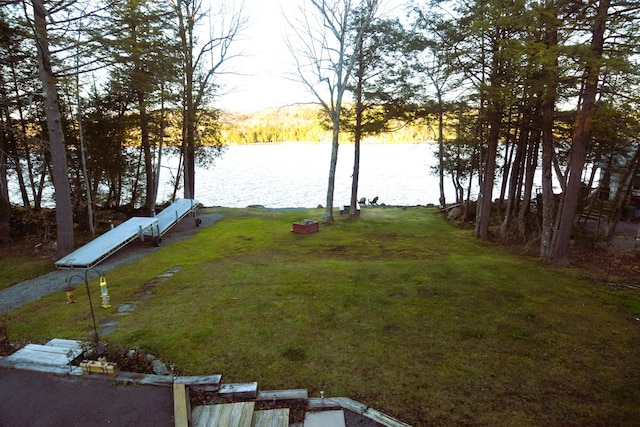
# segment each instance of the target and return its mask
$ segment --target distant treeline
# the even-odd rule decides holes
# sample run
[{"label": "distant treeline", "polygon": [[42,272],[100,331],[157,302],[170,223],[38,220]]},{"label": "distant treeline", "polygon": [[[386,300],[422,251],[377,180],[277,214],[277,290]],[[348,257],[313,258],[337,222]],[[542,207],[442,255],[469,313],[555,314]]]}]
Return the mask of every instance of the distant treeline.
[{"label": "distant treeline", "polygon": [[[317,143],[331,141],[331,135],[330,124],[319,107],[305,105],[301,105],[276,108],[270,108],[250,113],[222,112],[220,118],[222,140],[227,144],[277,143],[282,142],[313,142]],[[364,141],[372,143],[389,143],[416,142],[435,139],[433,127],[427,122],[423,122],[410,124],[398,123],[393,131],[367,137]],[[343,133],[340,142],[347,143],[353,142],[353,134]]]}]

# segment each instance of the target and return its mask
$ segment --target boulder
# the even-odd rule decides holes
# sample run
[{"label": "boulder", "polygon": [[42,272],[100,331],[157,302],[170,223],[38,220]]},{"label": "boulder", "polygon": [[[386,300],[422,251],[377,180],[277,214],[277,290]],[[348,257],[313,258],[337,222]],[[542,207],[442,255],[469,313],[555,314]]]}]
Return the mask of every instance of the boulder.
[{"label": "boulder", "polygon": [[448,216],[448,220],[460,220],[462,219],[464,214],[464,210],[460,207],[459,206],[450,210]]},{"label": "boulder", "polygon": [[153,371],[156,375],[169,375],[169,372],[167,368],[163,362],[157,359],[154,359],[152,363],[152,367]]}]

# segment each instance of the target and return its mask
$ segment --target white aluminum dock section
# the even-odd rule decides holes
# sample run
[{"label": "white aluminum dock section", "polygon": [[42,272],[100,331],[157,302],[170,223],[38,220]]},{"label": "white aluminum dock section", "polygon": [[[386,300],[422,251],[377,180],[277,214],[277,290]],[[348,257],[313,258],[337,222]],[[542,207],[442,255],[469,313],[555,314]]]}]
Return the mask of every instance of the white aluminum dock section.
[{"label": "white aluminum dock section", "polygon": [[[163,235],[170,229],[186,216],[191,213],[195,214],[196,208],[199,203],[197,199],[177,199],[176,201],[156,215],[155,217],[158,221],[159,236]],[[144,236],[150,236],[155,237],[155,235],[148,231],[146,231]],[[198,225],[198,220],[196,217],[196,225]]]},{"label": "white aluminum dock section", "polygon": [[143,217],[133,217],[116,227],[103,234],[80,248],[62,258],[55,263],[57,268],[89,268],[96,265],[138,237],[142,238],[146,235],[151,235],[158,236],[158,226],[159,222],[157,218]]},{"label": "white aluminum dock section", "polygon": [[[143,241],[145,236],[152,238],[154,244],[159,245],[163,235],[189,213],[195,214],[196,208],[199,204],[198,200],[192,199],[178,199],[154,217],[133,217],[59,260],[55,264],[57,268],[90,268],[96,265],[138,237]],[[196,218],[196,227],[200,220]]]}]

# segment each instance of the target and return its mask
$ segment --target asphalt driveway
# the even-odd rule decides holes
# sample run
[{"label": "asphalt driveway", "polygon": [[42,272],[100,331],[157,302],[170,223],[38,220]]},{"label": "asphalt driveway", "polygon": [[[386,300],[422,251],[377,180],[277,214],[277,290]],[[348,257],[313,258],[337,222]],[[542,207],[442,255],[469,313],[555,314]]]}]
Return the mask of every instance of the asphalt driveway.
[{"label": "asphalt driveway", "polygon": [[173,396],[171,387],[143,385],[117,385],[104,376],[96,378],[60,376],[47,373],[0,368],[0,427],[57,426],[173,426]]}]

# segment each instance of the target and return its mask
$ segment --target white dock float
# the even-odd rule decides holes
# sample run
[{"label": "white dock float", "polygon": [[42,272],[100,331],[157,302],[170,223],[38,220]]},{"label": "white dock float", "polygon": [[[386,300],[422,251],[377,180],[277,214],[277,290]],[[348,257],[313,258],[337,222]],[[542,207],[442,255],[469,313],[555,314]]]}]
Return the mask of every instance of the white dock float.
[{"label": "white dock float", "polygon": [[59,260],[55,264],[58,269],[71,268],[90,268],[96,265],[129,243],[137,238],[151,237],[155,244],[159,244],[162,236],[182,218],[194,210],[199,201],[192,199],[179,199],[155,217],[133,217]]}]

